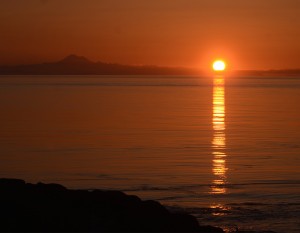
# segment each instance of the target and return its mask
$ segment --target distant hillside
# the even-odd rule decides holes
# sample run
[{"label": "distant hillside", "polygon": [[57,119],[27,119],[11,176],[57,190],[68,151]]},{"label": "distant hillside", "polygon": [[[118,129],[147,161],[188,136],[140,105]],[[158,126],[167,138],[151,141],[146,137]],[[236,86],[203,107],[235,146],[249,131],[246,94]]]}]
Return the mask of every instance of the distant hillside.
[{"label": "distant hillside", "polygon": [[300,69],[286,69],[282,70],[240,70],[235,72],[235,75],[240,76],[256,76],[273,77],[278,77],[276,76],[285,77],[283,76],[291,77],[300,76]]},{"label": "distant hillside", "polygon": [[200,72],[192,69],[182,68],[176,68],[153,66],[133,66],[117,64],[106,63],[100,62],[93,62],[82,56],[70,55],[57,62],[27,65],[9,66],[4,66],[0,67],[0,75],[189,75],[198,74]]},{"label": "distant hillside", "polygon": [[[82,56],[70,55],[57,62],[26,65],[8,66],[0,66],[0,75],[203,75],[204,73],[199,70],[179,67],[142,66],[132,66],[113,63],[93,62]],[[300,69],[294,69],[292,70],[239,70],[234,72],[233,75],[238,76],[300,76]]]}]

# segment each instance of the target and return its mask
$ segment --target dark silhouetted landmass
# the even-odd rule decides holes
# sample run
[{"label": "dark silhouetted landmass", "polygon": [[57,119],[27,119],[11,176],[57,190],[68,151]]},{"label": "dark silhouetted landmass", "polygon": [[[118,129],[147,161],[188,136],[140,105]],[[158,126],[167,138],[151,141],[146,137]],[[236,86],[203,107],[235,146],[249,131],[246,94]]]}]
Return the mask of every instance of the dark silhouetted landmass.
[{"label": "dark silhouetted landmass", "polygon": [[0,67],[0,75],[192,75],[199,74],[199,71],[191,69],[185,68],[160,67],[158,66],[133,66],[117,64],[106,63],[100,62],[93,62],[84,57],[74,55],[70,55],[60,61],[51,63],[47,63],[28,65],[8,66],[4,66]]},{"label": "dark silhouetted landmass", "polygon": [[0,179],[0,194],[1,218],[0,231],[10,232],[14,231],[31,232],[112,232],[224,232],[219,228],[208,226],[199,226],[196,218],[190,215],[182,213],[170,213],[166,208],[156,201],[142,201],[137,196],[127,195],[118,191],[84,190],[70,190],[58,184],[45,184],[41,183],[35,184],[25,183],[25,181],[16,179]]},{"label": "dark silhouetted landmass", "polygon": [[300,76],[300,69],[286,69],[282,70],[240,70],[235,72],[235,75],[240,76],[247,76],[272,77],[286,77],[284,76],[291,77]]},{"label": "dark silhouetted landmass", "polygon": [[[6,66],[0,66],[0,75],[203,75],[206,74],[198,69],[196,69],[177,67],[143,66],[134,66],[111,63],[97,62],[93,62],[82,56],[70,55],[57,62],[37,64],[28,65]],[[293,69],[289,70],[238,70],[233,72],[233,75],[242,76],[268,76],[272,77],[281,76],[281,77],[288,76],[300,76],[300,69]]]}]

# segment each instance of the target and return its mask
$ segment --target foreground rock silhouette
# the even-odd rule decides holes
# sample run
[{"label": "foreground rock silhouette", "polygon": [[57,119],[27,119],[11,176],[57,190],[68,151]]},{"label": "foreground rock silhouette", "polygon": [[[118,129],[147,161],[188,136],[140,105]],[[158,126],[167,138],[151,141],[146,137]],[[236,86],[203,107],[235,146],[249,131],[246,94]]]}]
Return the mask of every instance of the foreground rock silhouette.
[{"label": "foreground rock silhouette", "polygon": [[10,232],[15,231],[64,232],[68,231],[77,232],[224,232],[219,228],[208,226],[199,226],[195,217],[187,214],[171,213],[159,203],[155,201],[142,201],[137,196],[127,195],[119,191],[83,190],[70,190],[58,184],[45,184],[41,183],[35,184],[25,183],[25,181],[16,179],[0,179],[0,194],[1,218],[0,231]]}]

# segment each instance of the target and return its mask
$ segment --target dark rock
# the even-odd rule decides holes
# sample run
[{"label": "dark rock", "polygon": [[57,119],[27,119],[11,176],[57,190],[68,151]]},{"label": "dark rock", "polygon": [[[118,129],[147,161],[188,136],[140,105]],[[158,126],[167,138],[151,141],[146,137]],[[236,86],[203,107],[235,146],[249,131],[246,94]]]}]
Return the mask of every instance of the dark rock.
[{"label": "dark rock", "polygon": [[23,180],[11,179],[0,179],[0,195],[1,217],[0,231],[10,232],[15,231],[31,232],[35,231],[48,232],[64,232],[68,231],[81,232],[162,232],[223,232],[222,229],[209,226],[199,226],[195,217],[186,214],[170,213],[166,208],[156,201],[142,201],[138,197],[127,195],[118,191],[108,191],[96,190],[92,191],[84,190],[70,190],[58,184],[26,184]]},{"label": "dark rock", "polygon": [[6,189],[19,189],[24,187],[25,185],[25,181],[20,179],[14,179],[0,178],[0,180],[1,188]]}]

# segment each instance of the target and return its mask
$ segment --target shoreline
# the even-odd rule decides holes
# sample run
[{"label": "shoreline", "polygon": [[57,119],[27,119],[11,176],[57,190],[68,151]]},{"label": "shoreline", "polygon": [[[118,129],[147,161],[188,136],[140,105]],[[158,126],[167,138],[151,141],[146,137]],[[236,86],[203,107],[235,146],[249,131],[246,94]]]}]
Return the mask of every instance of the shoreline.
[{"label": "shoreline", "polygon": [[[138,196],[132,195],[128,195],[120,191],[116,191],[95,189],[91,190],[83,189],[69,189],[59,184],[54,183],[46,184],[40,182],[36,184],[27,183],[21,179],[0,178],[0,199],[2,224],[0,226],[0,232],[183,232],[222,233],[226,232],[221,228],[208,225],[200,225],[197,218],[185,212],[172,211],[157,201],[149,200],[141,200]],[[277,233],[273,231],[240,231],[237,229],[233,232],[248,233]]]},{"label": "shoreline", "polygon": [[165,207],[156,201],[143,201],[139,197],[118,191],[90,190],[74,190],[68,189],[59,184],[46,184],[42,183],[32,184],[20,179],[16,179],[0,178],[0,189],[1,205],[2,209],[1,214],[2,223],[0,226],[0,231],[11,232],[18,232],[22,231],[27,232],[49,232],[47,231],[57,232],[141,232],[224,232],[221,228],[200,225],[194,216],[184,213],[172,213]]}]

